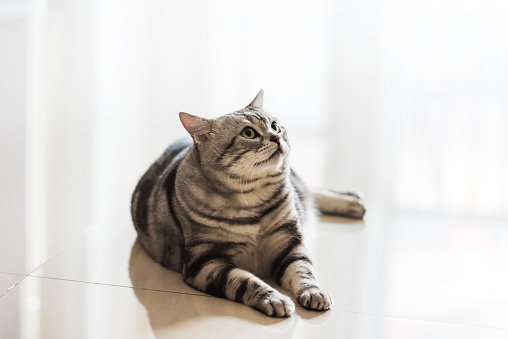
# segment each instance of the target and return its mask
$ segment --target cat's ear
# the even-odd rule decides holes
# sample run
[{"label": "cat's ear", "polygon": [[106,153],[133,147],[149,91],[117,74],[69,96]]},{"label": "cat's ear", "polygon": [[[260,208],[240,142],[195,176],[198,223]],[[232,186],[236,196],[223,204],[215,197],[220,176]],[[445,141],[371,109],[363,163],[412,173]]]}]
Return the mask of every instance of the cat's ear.
[{"label": "cat's ear", "polygon": [[210,134],[212,130],[212,124],[213,126],[212,120],[207,119],[197,116],[189,114],[184,112],[180,112],[179,117],[184,127],[194,140],[197,144],[208,140]]},{"label": "cat's ear", "polygon": [[262,88],[252,101],[247,107],[257,108],[258,109],[262,108],[263,102],[263,98],[264,92]]}]

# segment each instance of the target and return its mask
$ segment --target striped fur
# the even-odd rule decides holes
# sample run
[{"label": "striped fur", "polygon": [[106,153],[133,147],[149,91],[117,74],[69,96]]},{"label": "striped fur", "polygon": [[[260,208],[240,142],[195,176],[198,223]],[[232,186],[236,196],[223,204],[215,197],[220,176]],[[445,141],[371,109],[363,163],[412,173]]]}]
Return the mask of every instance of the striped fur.
[{"label": "striped fur", "polygon": [[[242,110],[211,120],[186,116],[181,119],[193,139],[181,139],[171,145],[148,170],[139,182],[133,195],[131,211],[140,242],[150,255],[163,266],[181,273],[186,283],[201,291],[250,306],[270,316],[282,317],[290,315],[294,310],[294,304],[290,299],[265,283],[262,279],[271,278],[295,295],[298,302],[310,310],[328,310],[332,302],[331,297],[319,287],[312,264],[302,242],[302,228],[312,211],[310,198],[302,182],[288,166],[290,149],[285,128],[271,125],[276,120],[261,109],[251,105]],[[253,128],[260,135],[252,140],[242,136],[242,130],[247,127]]]}]

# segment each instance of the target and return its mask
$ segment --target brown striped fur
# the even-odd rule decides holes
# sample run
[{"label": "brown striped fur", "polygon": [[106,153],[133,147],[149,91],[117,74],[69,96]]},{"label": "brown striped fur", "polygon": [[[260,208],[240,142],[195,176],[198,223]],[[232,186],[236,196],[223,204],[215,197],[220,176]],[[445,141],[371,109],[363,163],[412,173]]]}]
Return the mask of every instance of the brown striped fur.
[{"label": "brown striped fur", "polygon": [[[314,214],[310,197],[303,183],[289,167],[290,148],[286,131],[282,126],[274,125],[275,119],[262,109],[262,91],[250,105],[243,109],[214,119],[206,119],[181,113],[182,122],[192,138],[179,140],[172,144],[141,178],[132,197],[132,217],[141,243],[148,253],[163,266],[181,273],[186,283],[199,290],[216,296],[243,303],[270,316],[282,317],[290,315],[294,310],[294,304],[289,298],[266,284],[262,279],[271,278],[295,295],[297,301],[308,309],[320,311],[330,309],[332,298],[321,289],[316,279],[313,267],[302,241],[302,228],[310,215]],[[245,128],[254,128],[256,137],[249,140],[242,133]]]}]

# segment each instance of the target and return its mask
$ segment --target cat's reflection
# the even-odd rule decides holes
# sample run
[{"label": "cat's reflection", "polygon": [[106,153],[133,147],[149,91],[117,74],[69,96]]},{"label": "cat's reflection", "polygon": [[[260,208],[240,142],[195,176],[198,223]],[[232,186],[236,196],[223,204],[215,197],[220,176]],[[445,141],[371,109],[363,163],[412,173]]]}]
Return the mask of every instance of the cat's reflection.
[{"label": "cat's reflection", "polygon": [[[172,334],[172,338],[180,330],[183,337],[192,337],[188,332],[184,335],[184,328],[192,328],[191,332],[200,330],[203,334],[208,332],[204,326],[210,326],[210,321],[218,322],[216,317],[220,317],[221,325],[226,332],[229,321],[233,327],[238,327],[244,320],[246,325],[254,323],[265,325],[264,330],[270,332],[279,332],[292,333],[296,327],[295,323],[302,319],[294,316],[287,318],[274,318],[268,317],[244,305],[237,303],[203,294],[195,290],[184,283],[180,274],[164,268],[151,259],[137,239],[132,246],[129,264],[129,272],[132,286],[136,286],[133,290],[137,298],[146,310],[153,332],[158,336]],[[186,326],[177,326],[185,322]],[[214,327],[218,327],[216,322]]]}]

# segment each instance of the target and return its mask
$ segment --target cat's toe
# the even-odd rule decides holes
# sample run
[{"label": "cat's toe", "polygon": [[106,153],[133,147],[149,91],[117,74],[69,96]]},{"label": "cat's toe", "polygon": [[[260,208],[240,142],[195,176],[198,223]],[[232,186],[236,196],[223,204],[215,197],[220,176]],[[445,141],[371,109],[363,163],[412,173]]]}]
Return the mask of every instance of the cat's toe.
[{"label": "cat's toe", "polygon": [[256,309],[269,316],[276,317],[287,317],[291,315],[295,310],[295,306],[290,298],[278,292],[274,292],[269,295],[264,297],[260,299],[255,307]]},{"label": "cat's toe", "polygon": [[317,288],[312,288],[304,291],[299,295],[297,299],[299,303],[307,309],[311,310],[320,311],[324,311],[330,309],[333,302],[331,296],[327,293]]},{"label": "cat's toe", "polygon": [[360,219],[363,218],[366,212],[366,208],[362,201],[360,200],[353,200],[355,201],[351,201],[348,207],[346,214],[351,217]]}]

